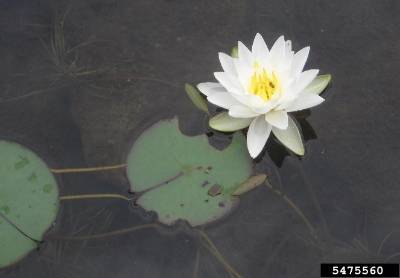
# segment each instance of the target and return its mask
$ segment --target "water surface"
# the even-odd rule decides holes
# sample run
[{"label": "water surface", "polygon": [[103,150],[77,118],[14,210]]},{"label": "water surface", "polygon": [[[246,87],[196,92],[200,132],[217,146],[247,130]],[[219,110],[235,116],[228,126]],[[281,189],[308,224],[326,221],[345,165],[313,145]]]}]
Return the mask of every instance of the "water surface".
[{"label": "water surface", "polygon": [[[283,147],[271,140],[264,155],[255,162],[255,172],[268,174],[273,185],[288,196],[302,211],[316,231],[316,240],[302,220],[283,199],[264,186],[244,196],[238,209],[225,219],[204,229],[231,266],[244,277],[319,277],[319,263],[323,261],[353,262],[398,262],[399,257],[391,256],[400,250],[399,220],[400,206],[399,172],[400,138],[399,92],[400,6],[399,1],[248,1],[238,0],[204,1],[150,0],[31,1],[0,1],[0,53],[2,60],[0,67],[0,138],[18,142],[35,151],[53,168],[63,168],[124,163],[130,146],[144,129],[159,120],[178,114],[184,133],[197,134],[208,132],[203,113],[196,110],[184,93],[183,84],[212,80],[212,72],[219,70],[217,55],[219,51],[229,52],[239,39],[249,45],[257,31],[262,33],[267,42],[273,42],[281,33],[291,39],[296,50],[311,44],[311,52],[307,67],[333,74],[333,83],[324,96],[327,100],[311,112],[300,115],[306,141],[306,156],[301,159],[287,154]],[[39,249],[13,267],[0,271],[0,276],[9,278],[86,277],[230,277],[223,265],[200,244],[197,233],[183,225],[178,228],[147,229],[100,240],[58,241],[49,237],[96,234],[154,222],[156,217],[119,200],[94,200],[63,203],[57,223]],[[57,175],[62,195],[109,192],[127,194],[129,188],[123,169],[104,173]],[[210,137],[211,143],[222,146],[229,141],[228,137],[215,133]]]}]

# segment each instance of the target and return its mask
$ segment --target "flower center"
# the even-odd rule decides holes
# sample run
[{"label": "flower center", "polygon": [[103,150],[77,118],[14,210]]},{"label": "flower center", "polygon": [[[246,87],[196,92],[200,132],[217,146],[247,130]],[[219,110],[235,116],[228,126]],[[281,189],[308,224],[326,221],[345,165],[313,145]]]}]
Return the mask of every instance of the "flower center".
[{"label": "flower center", "polygon": [[274,72],[271,74],[266,70],[264,68],[260,68],[259,64],[255,62],[254,68],[254,72],[250,79],[249,90],[251,93],[260,97],[267,102],[269,100],[275,95],[279,88],[279,82]]}]

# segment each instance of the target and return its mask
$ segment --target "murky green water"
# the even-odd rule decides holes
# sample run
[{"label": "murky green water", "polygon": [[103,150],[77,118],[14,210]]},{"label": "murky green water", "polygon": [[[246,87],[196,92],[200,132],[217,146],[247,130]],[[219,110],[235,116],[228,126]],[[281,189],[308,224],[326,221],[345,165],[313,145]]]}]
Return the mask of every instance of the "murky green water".
[{"label": "murky green water", "polygon": [[[92,0],[88,1],[0,1],[0,87],[0,138],[18,142],[35,151],[52,168],[63,168],[112,165],[124,163],[130,146],[145,129],[159,120],[178,115],[185,134],[209,133],[212,144],[222,147],[230,141],[226,135],[209,132],[203,113],[196,110],[183,91],[184,82],[197,83],[212,79],[212,72],[219,70],[217,51],[229,52],[238,39],[249,44],[258,31],[270,43],[282,34],[291,39],[296,50],[309,44],[312,50],[307,66],[333,75],[333,84],[325,94],[327,101],[309,113],[298,114],[306,141],[306,155],[302,160],[287,154],[284,148],[272,140],[263,156],[255,162],[255,173],[268,173],[272,185],[286,195],[278,195],[264,185],[242,197],[240,206],[226,218],[203,229],[222,255],[223,259],[203,244],[201,233],[181,223],[172,228],[153,227],[94,240],[60,240],[56,237],[100,234],[155,222],[156,217],[122,200],[87,200],[63,202],[57,221],[38,250],[14,266],[0,271],[0,276],[9,278],[86,277],[229,277],[227,264],[243,277],[319,277],[319,262],[397,262],[400,245],[399,222],[399,170],[400,141],[399,89],[400,1],[243,1],[239,0],[207,1],[148,0],[138,1]],[[128,195],[129,186],[123,168],[106,172],[56,175],[62,195],[97,193],[112,193]],[[309,227],[283,197],[295,203],[308,220]]]}]

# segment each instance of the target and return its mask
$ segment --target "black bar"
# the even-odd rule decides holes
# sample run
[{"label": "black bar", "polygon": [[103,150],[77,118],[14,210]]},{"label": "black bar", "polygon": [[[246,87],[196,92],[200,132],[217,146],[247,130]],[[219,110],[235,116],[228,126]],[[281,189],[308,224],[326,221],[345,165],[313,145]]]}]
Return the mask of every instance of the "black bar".
[{"label": "black bar", "polygon": [[342,264],[334,264],[323,263],[321,266],[321,277],[399,277],[399,264],[350,264],[346,263]]}]

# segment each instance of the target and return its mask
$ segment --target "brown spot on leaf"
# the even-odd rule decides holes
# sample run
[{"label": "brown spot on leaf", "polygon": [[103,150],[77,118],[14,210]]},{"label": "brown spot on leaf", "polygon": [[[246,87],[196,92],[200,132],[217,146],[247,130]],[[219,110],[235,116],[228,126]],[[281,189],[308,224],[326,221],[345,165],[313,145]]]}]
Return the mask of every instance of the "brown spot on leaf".
[{"label": "brown spot on leaf", "polygon": [[218,195],[222,193],[222,187],[220,185],[216,184],[214,184],[208,191],[208,195],[212,196],[213,197]]}]

